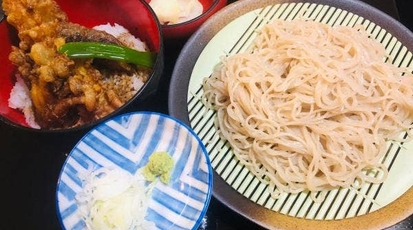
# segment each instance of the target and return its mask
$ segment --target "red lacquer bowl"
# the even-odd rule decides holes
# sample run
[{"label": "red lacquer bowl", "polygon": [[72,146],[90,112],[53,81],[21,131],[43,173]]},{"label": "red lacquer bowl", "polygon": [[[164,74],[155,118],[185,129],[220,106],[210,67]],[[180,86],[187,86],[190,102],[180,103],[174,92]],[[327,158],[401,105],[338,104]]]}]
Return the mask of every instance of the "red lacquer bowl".
[{"label": "red lacquer bowl", "polygon": [[[198,0],[203,6],[203,13],[197,17],[187,21],[180,23],[176,24],[172,24],[162,25],[163,35],[165,40],[174,39],[178,39],[187,38],[200,27],[200,25],[206,21],[210,17],[215,13],[221,9],[227,4],[227,0]],[[148,3],[152,0],[146,0]]]},{"label": "red lacquer bowl", "polygon": [[[157,52],[155,63],[151,73],[149,79],[137,94],[129,101],[117,110],[103,118],[94,122],[73,128],[69,130],[82,130],[89,129],[104,120],[130,108],[134,103],[138,103],[150,95],[156,92],[163,69],[164,63],[162,29],[153,11],[147,3],[143,0],[125,0],[121,1],[113,0],[107,0],[103,1],[99,0],[55,0],[68,16],[69,21],[88,27],[109,23],[116,23],[128,29],[134,36],[139,38],[145,42],[151,51]],[[23,113],[8,106],[8,101],[11,90],[16,80],[15,77],[17,70],[15,66],[9,61],[8,56],[11,51],[11,45],[18,46],[19,41],[15,29],[4,20],[0,24],[0,42],[1,46],[0,59],[1,70],[0,73],[0,119],[8,124],[25,130],[43,132],[63,132],[68,130],[57,130],[35,129],[29,127],[25,120]]]}]

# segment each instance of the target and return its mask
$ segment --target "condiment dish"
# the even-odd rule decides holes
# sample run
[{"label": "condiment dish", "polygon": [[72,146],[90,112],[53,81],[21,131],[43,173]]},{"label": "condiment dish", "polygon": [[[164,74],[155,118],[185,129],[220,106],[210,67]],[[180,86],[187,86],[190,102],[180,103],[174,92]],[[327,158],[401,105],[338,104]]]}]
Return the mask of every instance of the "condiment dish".
[{"label": "condiment dish", "polygon": [[[161,176],[156,182],[146,181],[144,186],[152,186],[151,191],[148,197],[148,208],[145,214],[145,220],[155,224],[157,229],[197,229],[202,222],[210,201],[212,188],[212,167],[205,147],[195,133],[187,126],[180,121],[165,114],[150,112],[134,112],[116,116],[97,126],[86,134],[75,146],[68,156],[63,166],[58,180],[56,193],[57,213],[63,229],[83,229],[86,225],[84,215],[90,211],[80,208],[83,199],[79,198],[89,185],[85,184],[84,178],[97,170],[108,169],[115,169],[120,171],[119,175],[126,173],[132,175],[145,175],[145,167],[158,157],[153,155],[158,153],[169,154],[173,161],[172,170],[170,164],[160,159],[159,165],[169,168],[170,177],[165,182]],[[117,189],[116,182],[125,178],[117,178],[100,192],[109,193]],[[153,171],[157,171],[156,167],[152,167]]]},{"label": "condiment dish", "polygon": [[[182,22],[174,24],[163,24],[162,27],[163,34],[165,41],[169,40],[180,39],[186,39],[194,32],[210,17],[214,14],[221,9],[226,6],[228,0],[199,0],[203,7],[202,13],[198,16],[187,21]],[[145,0],[150,4],[151,0]]]}]

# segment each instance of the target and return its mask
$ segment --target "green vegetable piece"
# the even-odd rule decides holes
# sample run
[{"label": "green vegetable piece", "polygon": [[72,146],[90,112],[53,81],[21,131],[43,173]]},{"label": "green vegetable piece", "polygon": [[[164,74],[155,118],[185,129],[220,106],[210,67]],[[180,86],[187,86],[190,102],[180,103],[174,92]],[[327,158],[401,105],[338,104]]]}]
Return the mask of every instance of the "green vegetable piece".
[{"label": "green vegetable piece", "polygon": [[97,58],[106,59],[125,62],[130,63],[149,68],[153,66],[154,58],[156,57],[156,53],[152,52],[143,52],[139,51],[126,47],[113,44],[100,43],[96,42],[70,42],[65,44],[59,48],[59,52],[64,54],[73,59],[80,58]]},{"label": "green vegetable piece", "polygon": [[143,174],[145,178],[149,181],[155,181],[159,175],[160,179],[163,183],[168,184],[170,180],[172,170],[174,167],[174,162],[171,156],[166,152],[154,152],[149,158],[149,162],[144,166],[143,170]]}]

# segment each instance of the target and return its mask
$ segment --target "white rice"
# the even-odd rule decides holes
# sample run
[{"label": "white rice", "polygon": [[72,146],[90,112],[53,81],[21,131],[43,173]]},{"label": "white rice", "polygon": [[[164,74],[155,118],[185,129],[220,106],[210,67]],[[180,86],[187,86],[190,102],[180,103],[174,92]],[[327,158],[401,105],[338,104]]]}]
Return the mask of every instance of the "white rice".
[{"label": "white rice", "polygon": [[17,74],[16,77],[16,82],[14,86],[11,91],[9,101],[9,107],[15,109],[17,109],[23,112],[26,122],[30,127],[38,129],[41,127],[36,123],[34,115],[32,108],[32,102],[30,98],[30,93],[28,88],[19,74]]},{"label": "white rice", "polygon": [[113,26],[109,23],[106,24],[100,25],[93,27],[93,29],[107,32],[108,33],[115,37],[119,40],[126,46],[130,48],[132,48],[139,51],[145,51],[148,49],[147,48],[146,44],[139,39],[133,36],[127,29],[120,25],[116,23],[115,22]]},{"label": "white rice", "polygon": [[[93,29],[103,31],[115,37],[126,46],[133,49],[140,51],[146,51],[149,49],[148,48],[144,42],[134,36],[124,27],[116,23],[115,22],[113,26],[110,23],[104,24],[93,27]],[[133,84],[132,85],[133,89],[137,92],[144,84],[144,83],[140,77],[136,75],[132,75],[132,80]]]},{"label": "white rice", "polygon": [[142,88],[142,87],[144,84],[144,82],[140,79],[142,78],[140,78],[135,75],[134,75],[132,79],[132,83],[133,81],[132,85],[134,90],[137,91]]}]

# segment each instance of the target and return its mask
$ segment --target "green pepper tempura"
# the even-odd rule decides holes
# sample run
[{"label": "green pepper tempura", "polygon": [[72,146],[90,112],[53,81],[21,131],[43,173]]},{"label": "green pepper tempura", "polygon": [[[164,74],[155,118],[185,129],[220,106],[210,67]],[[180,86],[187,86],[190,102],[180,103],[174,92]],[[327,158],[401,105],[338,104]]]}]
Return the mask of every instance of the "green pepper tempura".
[{"label": "green pepper tempura", "polygon": [[168,184],[170,180],[171,176],[171,173],[174,167],[174,162],[171,156],[166,152],[154,152],[149,158],[149,162],[145,165],[142,172],[145,178],[149,181],[154,181],[159,177],[162,182],[166,184]]},{"label": "green pepper tempura", "polygon": [[156,53],[150,52],[144,52],[135,50],[131,48],[126,47],[113,44],[100,43],[96,42],[70,42],[65,44],[60,47],[59,52],[66,54],[70,58],[76,59],[77,58],[99,58],[126,62],[136,64],[145,67],[152,67]]}]

